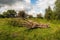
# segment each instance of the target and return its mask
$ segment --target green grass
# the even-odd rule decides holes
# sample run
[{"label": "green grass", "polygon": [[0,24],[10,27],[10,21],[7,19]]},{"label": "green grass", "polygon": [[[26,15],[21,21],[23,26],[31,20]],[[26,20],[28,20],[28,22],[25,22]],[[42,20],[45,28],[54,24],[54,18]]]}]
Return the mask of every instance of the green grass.
[{"label": "green grass", "polygon": [[[50,25],[49,26],[50,26],[50,28],[42,29],[42,28],[36,28],[36,29],[27,29],[26,27],[18,27],[18,26],[15,27],[14,26],[11,26],[7,24],[8,23],[8,20],[12,20],[15,19],[14,17],[13,19],[9,18],[0,19],[0,40],[60,40],[60,21],[58,20],[58,21],[54,20],[54,21],[51,21],[52,20],[48,21],[44,19],[39,19],[37,18],[35,19],[35,18],[31,18],[31,20],[32,20],[39,23],[49,23]],[[17,18],[16,18],[17,19]]]}]

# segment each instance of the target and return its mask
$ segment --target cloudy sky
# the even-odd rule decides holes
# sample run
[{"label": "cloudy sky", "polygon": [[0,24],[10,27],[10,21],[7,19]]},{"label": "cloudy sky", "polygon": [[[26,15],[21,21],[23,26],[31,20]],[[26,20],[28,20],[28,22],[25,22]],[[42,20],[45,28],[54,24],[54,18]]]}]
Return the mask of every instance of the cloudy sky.
[{"label": "cloudy sky", "polygon": [[24,10],[29,14],[37,15],[35,14],[40,13],[44,14],[45,13],[45,9],[49,7],[47,6],[51,6],[52,9],[54,6],[55,0],[0,0],[0,11],[1,13],[7,10],[12,9],[16,10],[17,12],[21,10]]}]

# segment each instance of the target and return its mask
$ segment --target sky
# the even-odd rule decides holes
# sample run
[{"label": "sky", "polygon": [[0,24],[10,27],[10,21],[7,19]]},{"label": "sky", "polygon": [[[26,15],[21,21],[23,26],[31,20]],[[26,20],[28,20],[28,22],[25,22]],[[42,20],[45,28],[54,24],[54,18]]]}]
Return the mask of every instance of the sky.
[{"label": "sky", "polygon": [[55,5],[55,1],[57,0],[0,0],[0,12],[2,13],[3,12],[11,9],[16,11],[17,12],[21,10],[25,10],[25,12],[31,15],[36,16],[36,14],[42,13],[44,16],[45,12],[45,9],[49,7],[47,6],[49,6],[53,9]]}]

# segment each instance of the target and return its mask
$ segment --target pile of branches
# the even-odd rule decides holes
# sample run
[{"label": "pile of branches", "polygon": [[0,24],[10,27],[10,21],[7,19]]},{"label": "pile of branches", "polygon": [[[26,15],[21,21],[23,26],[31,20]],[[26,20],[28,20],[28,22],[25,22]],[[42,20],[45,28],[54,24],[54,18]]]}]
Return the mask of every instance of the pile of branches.
[{"label": "pile of branches", "polygon": [[32,20],[28,20],[24,22],[23,25],[28,28],[49,28],[49,24],[45,24],[34,22]]}]

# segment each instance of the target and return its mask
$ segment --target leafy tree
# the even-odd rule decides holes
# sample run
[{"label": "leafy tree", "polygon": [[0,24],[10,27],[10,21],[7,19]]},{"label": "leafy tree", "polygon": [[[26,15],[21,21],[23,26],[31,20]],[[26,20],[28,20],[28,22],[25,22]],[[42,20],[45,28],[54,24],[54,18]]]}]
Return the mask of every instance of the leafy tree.
[{"label": "leafy tree", "polygon": [[55,8],[55,19],[60,19],[60,0],[56,0],[55,5],[56,3]]},{"label": "leafy tree", "polygon": [[19,11],[18,15],[17,16],[24,19],[27,17],[27,13],[26,15],[25,11]]},{"label": "leafy tree", "polygon": [[12,17],[10,18],[15,17],[16,14],[18,14],[14,11],[16,10],[8,10],[7,12],[3,12],[4,17],[5,17],[9,18]]},{"label": "leafy tree", "polygon": [[52,13],[53,13],[50,7],[49,6],[47,10],[46,8],[45,18],[48,20],[51,20],[52,18]]}]

